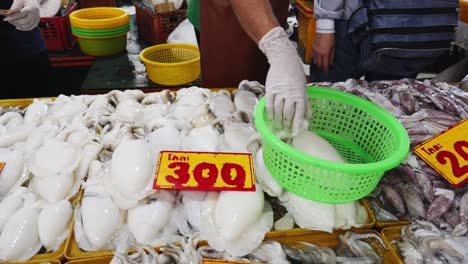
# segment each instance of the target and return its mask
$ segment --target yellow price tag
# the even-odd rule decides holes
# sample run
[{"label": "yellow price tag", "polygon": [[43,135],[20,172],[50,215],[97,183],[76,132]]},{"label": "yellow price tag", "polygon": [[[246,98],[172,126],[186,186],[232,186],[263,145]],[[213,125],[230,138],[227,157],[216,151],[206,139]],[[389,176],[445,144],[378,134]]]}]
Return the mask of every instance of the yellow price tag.
[{"label": "yellow price tag", "polygon": [[255,191],[255,181],[254,177],[252,155],[249,153],[232,153],[173,151],[161,151],[160,153],[158,165],[153,186],[154,189],[202,190],[205,191]]},{"label": "yellow price tag", "polygon": [[414,147],[414,152],[422,159],[443,176],[451,184],[456,187],[457,187],[464,183],[468,180],[468,119],[465,119],[457,124],[442,132]]},{"label": "yellow price tag", "polygon": [[239,264],[244,264],[249,263],[258,264],[262,264],[258,262],[245,262],[233,261],[227,260],[209,259],[202,259],[202,264],[218,264],[222,263]]},{"label": "yellow price tag", "polygon": [[6,164],[5,162],[0,162],[0,174],[2,172]]}]

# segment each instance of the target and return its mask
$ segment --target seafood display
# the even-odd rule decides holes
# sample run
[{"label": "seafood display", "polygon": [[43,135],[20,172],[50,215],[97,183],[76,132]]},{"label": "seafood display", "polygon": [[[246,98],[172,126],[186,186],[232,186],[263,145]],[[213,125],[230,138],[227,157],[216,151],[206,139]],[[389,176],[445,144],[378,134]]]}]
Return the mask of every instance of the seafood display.
[{"label": "seafood display", "polygon": [[[26,109],[8,108],[0,110],[0,160],[4,166],[0,173],[0,261],[27,261],[37,254],[57,251],[70,234],[82,252],[113,251],[112,263],[198,263],[204,258],[271,263],[382,263],[386,246],[375,233],[366,234],[343,230],[362,227],[369,219],[366,209],[360,201],[341,204],[325,204],[302,198],[284,189],[270,174],[263,160],[262,140],[253,124],[253,112],[258,101],[264,94],[264,87],[256,82],[243,81],[235,91],[215,91],[197,87],[183,88],[176,92],[166,90],[154,93],[144,93],[138,90],[116,91],[98,95],[59,96],[54,100],[35,100]],[[468,185],[454,189],[421,159],[411,153],[397,168],[387,171],[376,189],[366,198],[378,222],[387,223],[409,221],[396,242],[406,263],[466,263],[468,222]],[[444,83],[403,79],[396,81],[367,82],[360,80],[316,84],[348,92],[368,99],[388,110],[399,119],[406,129],[414,146],[468,117],[468,93]],[[162,150],[252,153],[257,190],[251,192],[219,191],[155,190],[153,184],[159,155]],[[295,135],[278,133],[278,137],[298,150],[321,159],[342,162],[347,162],[327,141],[305,128]],[[296,228],[320,231],[340,237],[335,246],[318,245],[299,240],[300,247],[294,247],[272,240],[264,240],[267,232],[291,230]],[[73,217],[74,234],[69,233]]]},{"label": "seafood display", "polygon": [[[54,100],[35,100],[23,110],[17,108],[1,109],[0,122],[0,160],[6,164],[0,175],[0,261],[25,261],[40,252],[55,252],[69,235],[70,221],[74,218],[73,242],[83,251],[93,252],[111,250],[123,256],[133,247],[148,252],[154,247],[195,240],[206,241],[212,249],[236,257],[248,255],[260,246],[267,232],[275,230],[289,230],[297,227],[331,233],[335,230],[362,226],[368,222],[367,211],[359,201],[343,204],[324,204],[304,199],[285,190],[272,178],[265,166],[262,155],[262,141],[253,124],[253,112],[258,101],[264,94],[264,87],[256,82],[243,81],[233,93],[223,90],[217,91],[196,87],[184,88],[174,92],[167,90],[154,93],[144,93],[138,90],[114,91],[102,95],[59,96]],[[159,154],[161,150],[187,151],[232,152],[251,153],[255,162],[256,192],[221,191],[217,192],[156,190],[152,187]],[[305,131],[291,139],[292,145],[315,147],[306,143],[319,137]],[[327,153],[314,152],[309,154],[344,162],[330,144]],[[161,258],[138,251],[139,255],[130,256],[131,261]],[[82,194],[80,201],[73,202],[81,188]],[[319,144],[324,148],[327,142],[323,140]],[[174,251],[169,245],[166,251]]]},{"label": "seafood display", "polygon": [[[468,195],[468,184],[454,188],[434,170],[417,156],[410,153],[407,158],[398,168],[386,172],[379,185],[368,198],[369,203],[378,221],[387,222],[403,220],[420,219],[430,221],[442,228],[455,229],[459,232],[466,232],[467,199]],[[383,107],[395,115],[407,130],[413,147],[464,119],[468,117],[468,93],[446,83],[427,81],[421,82],[408,79],[393,81],[379,81],[371,82],[350,80],[345,82],[331,84],[323,83],[317,84],[349,92],[368,99]]]},{"label": "seafood display", "polygon": [[[202,259],[239,261],[244,262],[285,264],[290,263],[331,263],[383,263],[383,259],[388,249],[380,236],[375,233],[363,231],[359,233],[348,231],[338,235],[337,238],[331,237],[325,239],[327,243],[331,242],[336,246],[320,246],[309,242],[297,240],[294,246],[279,242],[275,240],[265,240],[256,248],[250,252],[240,256],[235,256],[231,255],[225,251],[219,251],[209,245],[200,244],[198,238],[184,240],[178,245],[171,243],[160,247],[158,251],[146,247],[132,241],[128,242],[131,246],[120,252],[115,251],[111,264],[133,262],[138,263],[201,263]],[[129,253],[131,248],[134,253]]]},{"label": "seafood display", "polygon": [[468,259],[468,253],[467,249],[468,243],[468,237],[464,236],[459,236],[445,230],[440,229],[430,222],[417,220],[406,226],[401,229],[401,234],[394,237],[390,243],[397,245],[399,253],[402,257],[405,263],[466,263]]}]

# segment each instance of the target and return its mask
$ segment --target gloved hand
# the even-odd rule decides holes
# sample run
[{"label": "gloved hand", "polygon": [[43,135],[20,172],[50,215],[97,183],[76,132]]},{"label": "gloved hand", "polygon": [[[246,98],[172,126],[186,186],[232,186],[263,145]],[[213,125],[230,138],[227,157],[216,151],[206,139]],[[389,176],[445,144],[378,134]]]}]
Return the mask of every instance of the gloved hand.
[{"label": "gloved hand", "polygon": [[281,128],[292,129],[293,135],[304,127],[304,121],[309,121],[310,117],[310,110],[308,97],[306,93],[306,80],[301,61],[294,46],[291,44],[287,35],[283,28],[279,27],[275,27],[263,36],[259,42],[259,47],[266,56],[270,65],[266,80],[266,107],[269,119],[273,119],[277,128]]},{"label": "gloved hand", "polygon": [[15,0],[10,8],[12,10],[20,7],[20,10],[12,14],[7,16],[3,21],[7,21],[14,26],[19,30],[24,31],[29,31],[34,29],[39,24],[40,18],[39,9],[39,5],[38,0]]}]

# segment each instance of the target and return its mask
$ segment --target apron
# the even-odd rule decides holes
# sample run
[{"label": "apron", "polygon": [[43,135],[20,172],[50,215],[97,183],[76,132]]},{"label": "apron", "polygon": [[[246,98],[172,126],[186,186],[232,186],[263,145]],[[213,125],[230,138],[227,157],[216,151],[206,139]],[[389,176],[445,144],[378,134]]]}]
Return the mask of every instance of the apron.
[{"label": "apron", "polygon": [[[257,81],[264,84],[269,66],[266,58],[257,45],[247,34],[239,23],[233,11],[229,0],[200,0],[200,27],[201,43],[200,48],[201,72],[202,86],[208,88],[218,88],[237,87],[242,80]],[[289,1],[285,0],[270,0],[273,10],[280,25],[285,25],[288,14]],[[254,1],[252,1],[252,9],[255,6]]]}]

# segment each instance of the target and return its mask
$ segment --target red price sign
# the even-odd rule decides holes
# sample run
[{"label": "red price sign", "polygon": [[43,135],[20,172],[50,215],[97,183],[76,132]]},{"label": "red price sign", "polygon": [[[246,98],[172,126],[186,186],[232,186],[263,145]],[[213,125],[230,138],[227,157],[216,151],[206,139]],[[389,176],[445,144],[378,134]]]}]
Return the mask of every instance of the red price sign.
[{"label": "red price sign", "polygon": [[222,263],[239,264],[254,263],[261,264],[258,262],[245,262],[233,261],[227,260],[209,259],[202,259],[202,264],[218,264]]},{"label": "red price sign", "polygon": [[0,162],[0,174],[2,172],[6,164],[5,162]]},{"label": "red price sign", "polygon": [[171,151],[161,151],[159,158],[158,167],[153,185],[153,189],[166,189],[216,191],[222,191],[226,190],[233,191],[255,191],[255,185],[252,156],[250,153],[227,153],[205,152]]},{"label": "red price sign", "polygon": [[468,119],[464,119],[464,120],[431,138],[423,142],[414,148],[414,152],[438,172],[455,187],[460,186],[468,180]]}]

